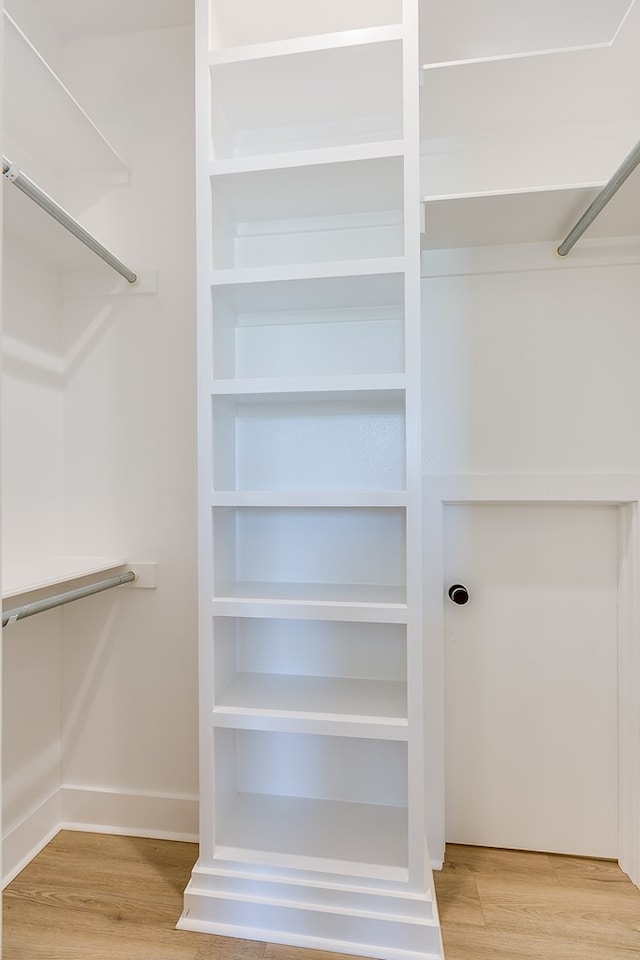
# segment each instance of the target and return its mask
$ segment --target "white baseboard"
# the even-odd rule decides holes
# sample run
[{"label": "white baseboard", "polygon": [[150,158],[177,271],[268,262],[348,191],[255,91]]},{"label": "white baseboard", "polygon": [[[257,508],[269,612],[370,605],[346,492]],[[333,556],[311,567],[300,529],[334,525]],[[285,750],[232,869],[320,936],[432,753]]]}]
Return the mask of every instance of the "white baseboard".
[{"label": "white baseboard", "polygon": [[194,797],[148,794],[72,785],[61,787],[61,829],[80,830],[136,836],[198,842],[198,798]]},{"label": "white baseboard", "polygon": [[19,824],[3,836],[2,845],[3,888],[22,870],[61,829],[197,842],[198,838],[198,798],[192,797],[138,793],[72,785],[67,785],[60,788],[35,809]]},{"label": "white baseboard", "polygon": [[60,790],[57,790],[35,808],[17,825],[8,831],[2,838],[2,889],[16,877],[22,870],[58,832],[61,818],[60,799]]}]

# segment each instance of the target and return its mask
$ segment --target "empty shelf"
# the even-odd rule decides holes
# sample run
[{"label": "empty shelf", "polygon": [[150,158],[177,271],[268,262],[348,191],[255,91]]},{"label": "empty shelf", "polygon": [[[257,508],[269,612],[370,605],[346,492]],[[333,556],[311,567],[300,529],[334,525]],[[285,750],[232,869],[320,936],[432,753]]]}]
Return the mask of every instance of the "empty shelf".
[{"label": "empty shelf", "polygon": [[405,880],[407,876],[407,809],[379,804],[354,803],[262,794],[238,793],[234,799],[232,811],[217,833],[214,857],[289,867],[299,867],[394,880]]}]

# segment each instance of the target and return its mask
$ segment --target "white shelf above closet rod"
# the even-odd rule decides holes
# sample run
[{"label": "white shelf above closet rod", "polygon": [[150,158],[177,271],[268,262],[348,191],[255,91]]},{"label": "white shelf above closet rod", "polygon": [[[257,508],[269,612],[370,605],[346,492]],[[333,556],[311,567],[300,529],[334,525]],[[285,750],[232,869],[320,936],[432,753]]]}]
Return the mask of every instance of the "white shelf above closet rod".
[{"label": "white shelf above closet rod", "polygon": [[77,600],[136,580],[136,574],[133,570],[128,572],[59,594],[4,611],[2,617],[2,627],[17,621]]},{"label": "white shelf above closet rod", "polygon": [[137,281],[137,275],[97,240],[63,208],[23,173],[7,158],[3,154],[2,158],[3,176],[59,223],[113,269],[126,279],[131,285]]}]

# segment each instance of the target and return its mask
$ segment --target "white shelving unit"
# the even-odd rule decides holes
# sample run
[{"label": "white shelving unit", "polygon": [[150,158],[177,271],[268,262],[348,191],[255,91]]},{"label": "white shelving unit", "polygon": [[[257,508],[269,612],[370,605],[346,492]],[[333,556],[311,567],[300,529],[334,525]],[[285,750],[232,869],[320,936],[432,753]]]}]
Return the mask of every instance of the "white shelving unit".
[{"label": "white shelving unit", "polygon": [[417,0],[331,1],[317,9],[277,0],[265,20],[253,1],[199,0],[198,32],[201,619],[201,850],[185,899],[180,927],[388,958],[443,956],[425,838],[421,583],[419,61]]}]

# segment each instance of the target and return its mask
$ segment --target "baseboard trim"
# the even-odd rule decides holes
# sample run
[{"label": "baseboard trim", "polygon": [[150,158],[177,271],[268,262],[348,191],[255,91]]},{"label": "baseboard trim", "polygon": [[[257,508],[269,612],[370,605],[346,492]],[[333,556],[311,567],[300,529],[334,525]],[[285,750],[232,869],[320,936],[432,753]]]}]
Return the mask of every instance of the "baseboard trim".
[{"label": "baseboard trim", "polygon": [[56,790],[33,810],[18,824],[7,832],[2,839],[2,889],[15,878],[58,832],[61,817],[60,804],[60,791]]},{"label": "baseboard trim", "polygon": [[61,828],[105,833],[198,842],[198,798],[194,797],[141,793],[71,785],[66,785],[61,788]]},{"label": "baseboard trim", "polygon": [[6,833],[2,840],[2,889],[16,877],[21,871],[61,829],[191,842],[198,842],[198,797],[147,794],[73,785],[65,785],[57,790],[26,816],[23,821]]}]

